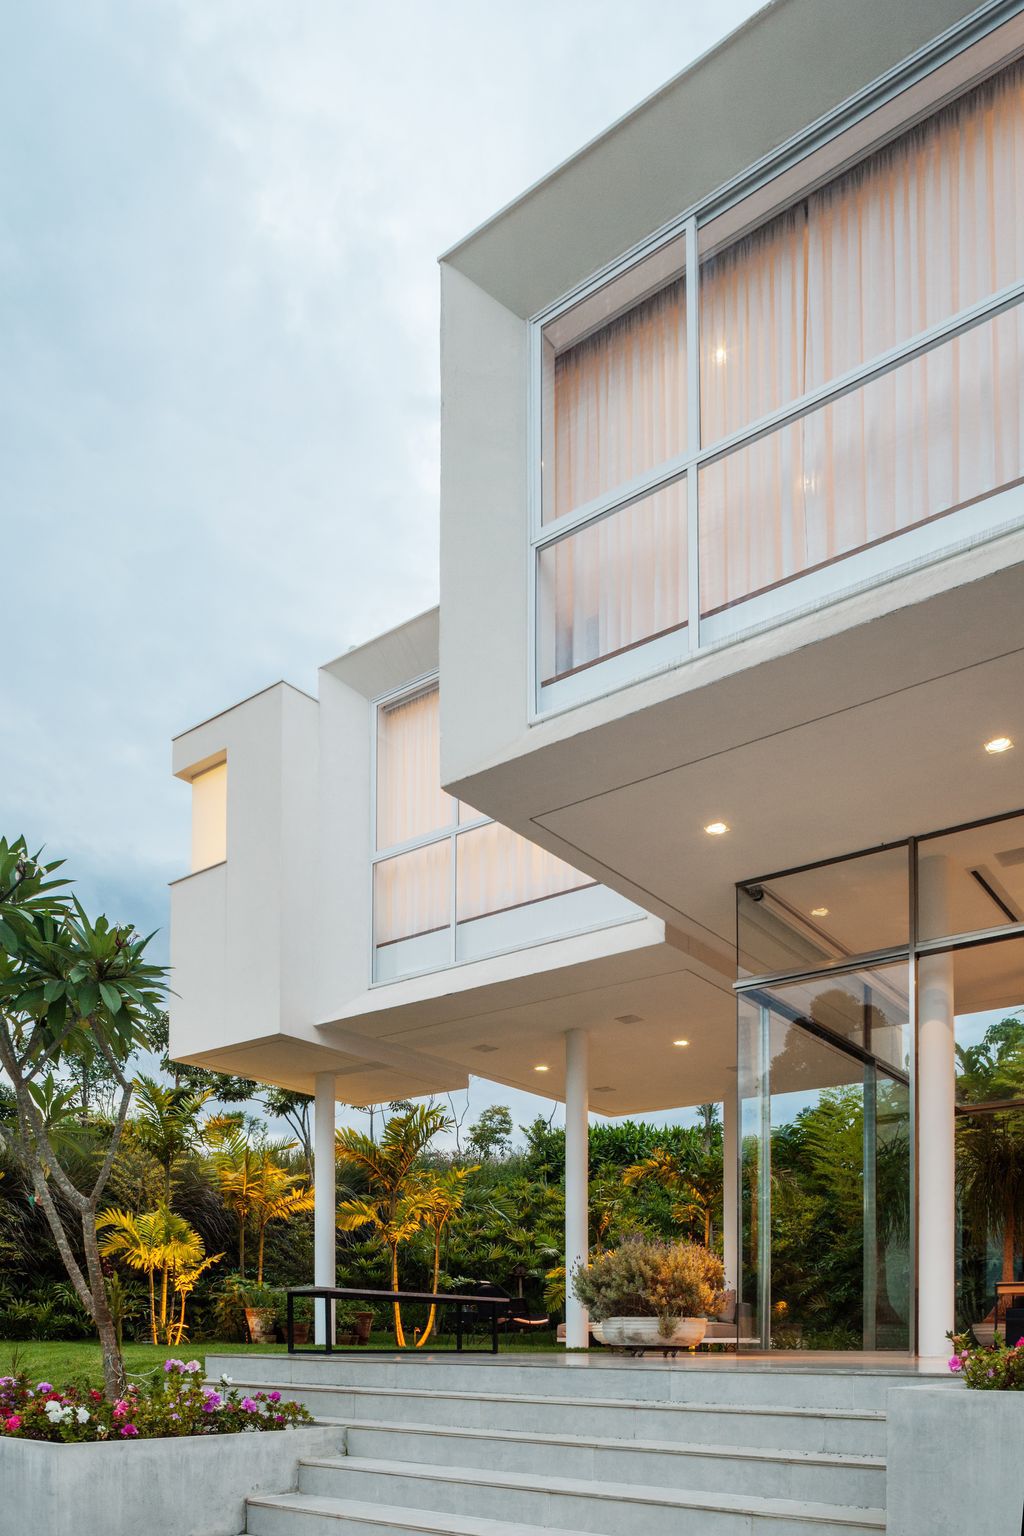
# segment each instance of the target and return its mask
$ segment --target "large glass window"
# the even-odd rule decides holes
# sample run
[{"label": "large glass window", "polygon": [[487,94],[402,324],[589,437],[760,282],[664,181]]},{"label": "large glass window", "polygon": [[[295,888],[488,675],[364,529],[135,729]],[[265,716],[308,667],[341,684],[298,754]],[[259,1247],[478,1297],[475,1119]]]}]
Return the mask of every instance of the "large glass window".
[{"label": "large glass window", "polygon": [[[775,1347],[906,1349],[913,1336],[914,1146],[926,1144],[930,1162],[917,1170],[917,1182],[955,1150],[955,1314],[948,1323],[985,1341],[1004,1328],[1007,1301],[1024,1294],[1024,918],[1018,905],[1024,818],[1016,815],[742,885],[738,892],[738,1092],[742,1131],[742,1297],[756,1317],[755,1334]],[[918,1060],[928,1063],[921,1079],[916,1137],[911,1116]],[[927,1193],[932,1218],[949,1191],[939,1179]],[[930,1134],[946,1123],[953,1145]],[[916,913],[910,914],[910,884],[917,892]]]},{"label": "large glass window", "polygon": [[688,595],[687,579],[686,486],[682,479],[541,549],[539,569],[539,606],[540,668],[543,685],[549,685],[644,642],[679,631],[686,624]]},{"label": "large glass window", "polygon": [[376,981],[392,980],[635,915],[635,907],[554,856],[443,793],[440,788],[438,689],[435,682],[377,707],[375,851],[373,857],[373,974]]},{"label": "large glass window", "polygon": [[684,242],[678,239],[544,328],[543,349],[545,411],[543,431],[544,521],[551,521],[607,496],[633,480],[650,474],[686,450],[687,434],[686,292],[683,274]]},{"label": "large glass window", "polygon": [[864,954],[906,946],[909,936],[909,870],[907,846],[903,845],[751,883],[738,889],[737,921],[739,974],[752,976],[811,970]]},{"label": "large glass window", "polygon": [[542,415],[539,516],[533,529],[538,703],[545,708],[573,702],[761,624],[770,623],[1024,518],[1022,497],[995,496],[1024,482],[1024,200],[1018,195],[1024,158],[1024,62],[1016,61],[737,239],[695,215],[687,230],[544,324],[541,331]]},{"label": "large glass window", "polygon": [[1018,64],[958,100],[765,225],[704,262],[700,275],[701,440],[712,444],[1019,280],[1024,272],[1024,210],[1019,193],[1024,157],[1024,72]]},{"label": "large glass window", "polygon": [[743,1120],[745,1181],[752,1185],[744,1200],[744,1251],[758,1279],[744,1285],[745,1298],[756,1304],[761,1336],[775,1348],[843,1350],[908,1348],[910,1335],[910,1173],[908,968],[904,965],[743,994],[740,1017],[740,1082],[758,1086]]},{"label": "large glass window", "polygon": [[919,888],[918,927],[921,939],[937,939],[1024,922],[1024,818],[1012,817],[978,825],[922,841],[920,851],[922,878]]}]

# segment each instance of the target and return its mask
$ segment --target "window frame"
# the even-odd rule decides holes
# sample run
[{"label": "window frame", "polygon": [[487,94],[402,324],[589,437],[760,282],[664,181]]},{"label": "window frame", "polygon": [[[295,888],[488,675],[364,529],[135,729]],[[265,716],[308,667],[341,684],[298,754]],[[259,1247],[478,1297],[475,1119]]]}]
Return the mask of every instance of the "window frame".
[{"label": "window frame", "polygon": [[[496,823],[494,818],[476,812],[471,819],[460,820],[460,809],[472,809],[454,796],[449,796],[456,808],[451,824],[396,844],[381,846],[378,842],[377,792],[378,780],[378,731],[381,711],[433,691],[439,687],[439,671],[435,669],[369,700],[370,771],[369,948],[369,987],[392,986],[417,977],[464,965],[476,964],[483,959],[516,952],[581,934],[640,920],[648,915],[637,906],[619,916],[554,932],[537,939],[500,946],[479,956],[460,957],[458,953],[458,908],[457,904],[458,840],[462,835]],[[376,960],[378,946],[375,937],[376,872],[378,865],[406,853],[445,842],[449,844],[449,941],[447,961],[403,973],[399,976],[378,978]],[[601,889],[601,881],[587,879],[584,884],[536,900],[540,902],[592,888]]]},{"label": "window frame", "polygon": [[[833,180],[1024,55],[1024,38],[1014,37],[1015,46],[985,59],[985,42],[1024,13],[1023,0],[992,0],[864,89],[531,318],[528,336],[527,722],[530,726],[742,639],[746,633],[788,622],[805,610],[836,602],[862,587],[873,587],[890,577],[874,575],[752,623],[714,640],[700,634],[699,487],[700,471],[1024,303],[1024,279],[999,290],[720,439],[704,445],[700,435],[700,261],[760,227],[813,190]],[[555,519],[543,522],[544,332],[550,324],[681,237],[684,241],[687,320],[687,451]],[[541,552],[574,532],[612,516],[684,475],[686,479],[688,574],[686,621],[666,636],[652,636],[544,683],[541,672]],[[716,243],[701,251],[701,235],[727,214],[737,213],[760,193],[768,196],[751,220],[739,222]],[[842,150],[850,135],[888,107],[897,108],[896,117],[844,158]],[[898,112],[899,97],[916,89],[927,94],[911,111]],[[944,92],[934,75],[946,65],[963,75]],[[820,151],[834,162],[812,174],[810,163]],[[972,72],[972,49],[978,49],[981,66]],[[940,555],[926,552],[915,563],[929,563]],[[854,549],[837,564],[862,552]],[[1000,527],[980,538],[999,536]]]}]

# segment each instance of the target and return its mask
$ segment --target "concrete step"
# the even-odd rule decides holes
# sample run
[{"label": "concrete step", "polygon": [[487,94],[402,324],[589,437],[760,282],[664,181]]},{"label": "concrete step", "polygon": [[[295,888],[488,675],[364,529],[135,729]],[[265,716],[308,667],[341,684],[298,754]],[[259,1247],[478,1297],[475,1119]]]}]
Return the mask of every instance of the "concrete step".
[{"label": "concrete step", "polygon": [[359,1458],[439,1467],[454,1466],[528,1474],[544,1479],[562,1477],[718,1493],[757,1494],[763,1497],[865,1507],[880,1507],[885,1501],[885,1461],[879,1457],[863,1457],[732,1446],[692,1445],[645,1439],[629,1440],[562,1433],[553,1435],[521,1430],[462,1429],[426,1424],[397,1426],[385,1423],[351,1422],[346,1429],[346,1453]]},{"label": "concrete step", "polygon": [[547,1527],[541,1529],[504,1521],[413,1510],[403,1507],[349,1500],[321,1499],[306,1495],[288,1495],[252,1499],[249,1530],[243,1536],[314,1536],[318,1531],[340,1536],[339,1527],[346,1532],[363,1532],[370,1536],[406,1536],[410,1533],[423,1533],[427,1536],[584,1536],[582,1533]]},{"label": "concrete step", "polygon": [[[573,1397],[435,1390],[429,1387],[340,1386],[319,1382],[295,1381],[281,1385],[288,1397],[305,1404],[318,1419],[346,1423],[357,1419],[395,1425],[426,1422],[438,1426],[518,1431],[525,1425],[548,1436],[565,1432],[623,1440],[639,1439],[868,1456],[885,1455],[886,1417],[880,1410],[778,1407],[764,1405],[638,1402],[618,1397],[579,1399]],[[266,1386],[262,1377],[246,1376],[237,1383],[248,1390]]]},{"label": "concrete step", "polygon": [[361,1356],[282,1355],[207,1356],[207,1371],[212,1380],[222,1372],[281,1387],[297,1382],[329,1385],[442,1390],[458,1392],[570,1397],[575,1401],[612,1397],[640,1402],[688,1402],[758,1406],[884,1410],[886,1394],[891,1386],[936,1385],[942,1378],[917,1374],[908,1367],[875,1368],[752,1363],[729,1356],[698,1357],[668,1361],[659,1359],[629,1360],[607,1354],[460,1357],[450,1354],[422,1355],[408,1354]]},{"label": "concrete step", "polygon": [[[337,1502],[340,1510],[317,1514],[304,1528],[280,1522],[282,1501],[251,1500],[248,1524],[252,1536],[320,1536],[321,1532],[336,1531],[347,1501],[395,1506],[416,1512],[422,1530],[422,1511],[505,1521],[523,1526],[558,1527],[610,1536],[753,1536],[863,1536],[885,1530],[884,1510],[733,1493],[689,1491],[677,1488],[459,1466],[418,1466],[350,1455],[342,1458],[306,1458],[299,1464],[299,1495]],[[295,1496],[281,1496],[291,1502],[290,1514],[295,1514]]]}]

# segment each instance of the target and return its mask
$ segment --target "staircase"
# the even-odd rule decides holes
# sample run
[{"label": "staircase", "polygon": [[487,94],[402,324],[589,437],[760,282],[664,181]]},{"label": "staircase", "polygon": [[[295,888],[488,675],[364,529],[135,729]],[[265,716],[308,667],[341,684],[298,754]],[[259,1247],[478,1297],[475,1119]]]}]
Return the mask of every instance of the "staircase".
[{"label": "staircase", "polygon": [[208,1357],[210,1378],[246,1371],[245,1388],[273,1386],[308,1406],[317,1418],[344,1426],[344,1454],[300,1461],[297,1491],[247,1500],[247,1536],[395,1536],[426,1532],[449,1536],[796,1536],[859,1536],[886,1530],[885,1397],[888,1386],[922,1379],[900,1370],[830,1369],[749,1364],[728,1357],[676,1362],[562,1355],[463,1360],[433,1357]]}]

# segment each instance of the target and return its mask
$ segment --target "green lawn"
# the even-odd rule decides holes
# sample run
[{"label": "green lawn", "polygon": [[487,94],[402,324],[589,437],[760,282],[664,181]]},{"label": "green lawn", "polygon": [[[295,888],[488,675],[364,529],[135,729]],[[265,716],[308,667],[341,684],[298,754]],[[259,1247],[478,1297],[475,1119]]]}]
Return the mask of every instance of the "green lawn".
[{"label": "green lawn", "polygon": [[[102,1376],[99,1344],[88,1341],[56,1342],[11,1342],[0,1340],[0,1375],[23,1371],[36,1380],[46,1380],[58,1386],[74,1380],[85,1380],[100,1385]],[[176,1350],[144,1344],[130,1343],[125,1346],[125,1363],[130,1376],[160,1368],[167,1358],[198,1359],[205,1366],[205,1354],[247,1354],[284,1353],[284,1345],[253,1345],[207,1341],[194,1344],[186,1343]],[[501,1352],[529,1352],[564,1348],[553,1343],[550,1336],[511,1335],[501,1339]],[[373,1334],[371,1346],[385,1349],[394,1342],[390,1334]],[[453,1347],[446,1337],[441,1343],[441,1348]]]}]

